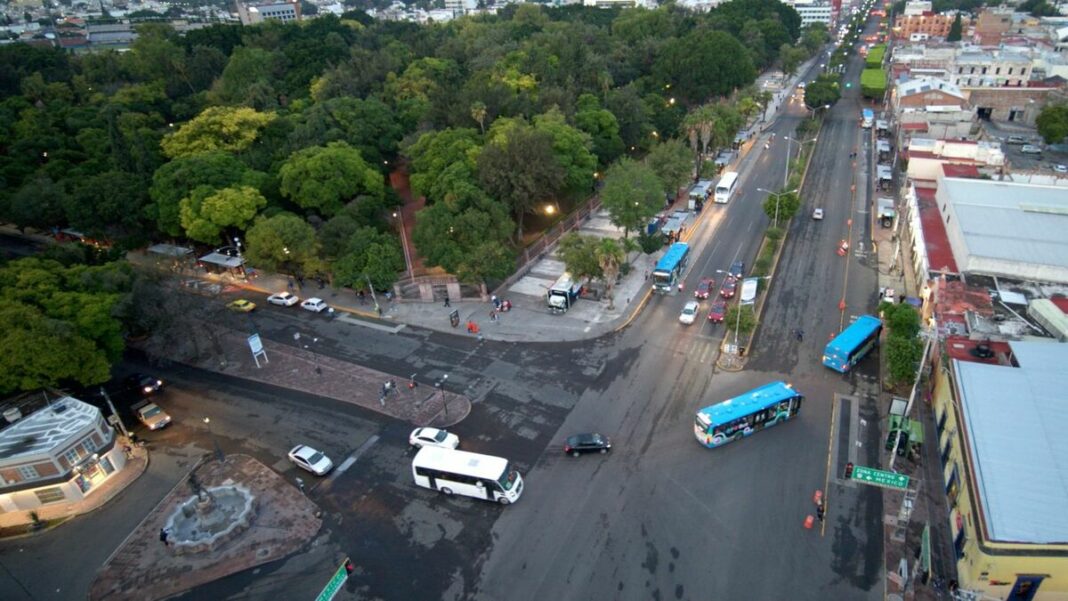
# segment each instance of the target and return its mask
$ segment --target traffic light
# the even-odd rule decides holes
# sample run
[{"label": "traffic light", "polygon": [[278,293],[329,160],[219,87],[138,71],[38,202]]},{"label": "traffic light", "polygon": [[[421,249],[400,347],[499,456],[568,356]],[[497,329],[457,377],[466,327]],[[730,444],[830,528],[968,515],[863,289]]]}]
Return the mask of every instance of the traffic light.
[{"label": "traffic light", "polygon": [[854,469],[854,464],[851,462],[847,462],[845,469],[844,478],[848,480],[852,478],[853,473]]}]

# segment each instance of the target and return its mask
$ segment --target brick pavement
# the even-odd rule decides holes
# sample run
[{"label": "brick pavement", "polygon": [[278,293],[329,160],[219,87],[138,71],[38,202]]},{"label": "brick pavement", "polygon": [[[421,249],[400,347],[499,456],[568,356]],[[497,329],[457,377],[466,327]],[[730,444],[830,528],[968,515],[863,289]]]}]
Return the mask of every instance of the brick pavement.
[{"label": "brick pavement", "polygon": [[106,599],[113,601],[161,599],[238,572],[282,558],[298,550],[313,538],[321,528],[320,510],[312,501],[268,467],[245,455],[230,455],[224,461],[210,460],[192,468],[205,488],[233,483],[244,485],[255,497],[255,515],[248,529],[218,549],[197,554],[176,555],[173,546],[165,546],[157,535],[177,506],[193,496],[185,477],[136,528],[105,563],[90,588],[89,600]]},{"label": "brick pavement", "polygon": [[[471,412],[471,400],[464,395],[447,391],[443,392],[425,384],[409,389],[407,380],[332,357],[272,340],[263,339],[268,362],[259,359],[262,367],[256,367],[244,334],[230,330],[221,330],[220,342],[225,360],[221,364],[217,356],[206,356],[192,364],[200,368],[290,389],[298,390],[352,404],[419,426],[449,427],[461,421]],[[383,382],[395,379],[396,387],[387,394],[384,401],[380,400]]]}]

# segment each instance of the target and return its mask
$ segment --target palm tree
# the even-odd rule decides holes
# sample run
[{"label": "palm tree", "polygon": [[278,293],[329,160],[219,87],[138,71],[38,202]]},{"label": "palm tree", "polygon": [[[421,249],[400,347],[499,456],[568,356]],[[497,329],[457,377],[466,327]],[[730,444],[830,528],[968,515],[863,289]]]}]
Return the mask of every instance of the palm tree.
[{"label": "palm tree", "polygon": [[700,173],[701,156],[707,152],[708,146],[711,141],[716,118],[714,108],[710,103],[691,110],[683,120],[682,127],[687,133],[691,146],[695,153],[695,173]]},{"label": "palm tree", "polygon": [[606,295],[609,301],[608,310],[614,309],[614,288],[622,266],[626,258],[627,252],[638,249],[638,245],[634,240],[624,239],[603,238],[597,244],[595,251],[606,289]]},{"label": "palm tree", "polygon": [[480,125],[481,134],[485,134],[484,124],[487,114],[487,108],[485,104],[479,101],[472,102],[470,109],[472,118]]}]

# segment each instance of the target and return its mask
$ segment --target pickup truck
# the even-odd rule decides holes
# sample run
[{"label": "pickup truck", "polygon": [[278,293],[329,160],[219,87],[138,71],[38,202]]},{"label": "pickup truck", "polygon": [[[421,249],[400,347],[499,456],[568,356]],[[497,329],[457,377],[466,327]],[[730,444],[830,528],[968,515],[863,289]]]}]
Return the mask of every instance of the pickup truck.
[{"label": "pickup truck", "polygon": [[158,430],[170,424],[172,420],[170,416],[157,405],[150,401],[143,401],[136,404],[132,407],[138,419],[150,430]]}]

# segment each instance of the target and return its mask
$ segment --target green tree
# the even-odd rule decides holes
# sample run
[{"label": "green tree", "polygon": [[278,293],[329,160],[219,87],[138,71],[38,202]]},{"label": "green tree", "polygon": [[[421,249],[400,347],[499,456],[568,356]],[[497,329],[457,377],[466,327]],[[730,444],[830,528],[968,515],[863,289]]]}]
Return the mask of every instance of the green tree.
[{"label": "green tree", "polygon": [[779,60],[783,73],[784,80],[794,75],[799,65],[806,59],[808,54],[805,49],[795,47],[789,44],[784,44],[780,47],[779,54]]},{"label": "green tree", "polygon": [[768,194],[763,204],[763,209],[768,218],[779,222],[786,221],[793,217],[800,208],[800,199],[796,192],[790,191],[783,191],[777,194]]},{"label": "green tree", "polygon": [[290,148],[301,149],[312,146],[322,146],[335,141],[343,141],[360,151],[360,155],[370,164],[379,167],[395,155],[404,132],[392,109],[380,100],[373,98],[364,99],[345,97],[330,99],[314,104],[293,118],[293,129],[289,134]]},{"label": "green tree", "polygon": [[609,168],[606,173],[603,187],[600,194],[603,205],[609,213],[613,225],[624,228],[624,238],[628,237],[631,230],[640,231],[664,205],[663,184],[650,167],[626,157]]},{"label": "green tree", "polygon": [[182,226],[189,238],[209,244],[213,244],[226,239],[222,234],[224,229],[229,228],[244,229],[268,202],[256,188],[241,186],[216,189],[204,185],[195,189],[180,202],[180,218]]},{"label": "green tree", "polygon": [[459,186],[470,185],[477,181],[476,170],[476,158],[481,150],[479,135],[475,130],[463,128],[452,128],[422,134],[415,143],[407,147],[404,152],[410,159],[410,184],[414,193],[425,196],[432,202],[441,201],[450,192]]},{"label": "green tree", "polygon": [[378,201],[383,198],[385,186],[381,173],[364,161],[359,152],[344,142],[333,142],[323,147],[308,148],[295,153],[280,167],[280,192],[302,207],[329,217],[337,213],[349,199],[362,195]]},{"label": "green tree", "polygon": [[603,277],[603,271],[601,266],[599,246],[599,238],[592,236],[584,236],[574,232],[570,232],[561,238],[557,248],[557,254],[564,264],[567,271],[575,281],[598,279]]},{"label": "green tree", "polygon": [[817,79],[806,86],[805,93],[805,103],[808,108],[813,110],[834,104],[841,98],[841,93],[837,77],[833,75],[820,74]]},{"label": "green tree", "polygon": [[688,106],[698,105],[712,98],[726,96],[734,90],[750,84],[756,78],[756,70],[746,49],[735,37],[723,31],[711,31],[697,29],[682,37],[669,40],[658,55],[652,68],[653,75],[660,85],[669,85],[677,98]]},{"label": "green tree", "polygon": [[623,154],[624,149],[622,140],[619,134],[619,124],[615,116],[609,111],[602,108],[596,96],[589,94],[582,94],[578,100],[578,110],[575,115],[575,126],[591,136],[593,153],[597,156],[601,165],[607,165]]},{"label": "green tree", "polygon": [[140,232],[142,215],[147,202],[145,191],[145,182],[135,175],[127,172],[111,170],[80,177],[72,186],[71,193],[62,199],[66,201],[64,208],[69,225],[89,233],[100,234],[117,238]]},{"label": "green tree", "polygon": [[181,236],[183,232],[180,217],[180,202],[191,194],[194,189],[204,186],[214,189],[248,186],[264,192],[268,178],[266,174],[252,170],[231,154],[219,150],[182,156],[163,165],[155,172],[149,192],[152,202],[146,209],[148,216],[155,221],[160,231],[170,236]]},{"label": "green tree", "polygon": [[166,156],[174,158],[196,153],[220,150],[234,152],[239,152],[249,149],[256,141],[260,133],[277,118],[274,113],[261,113],[251,108],[239,107],[209,107],[193,119],[184,124],[175,132],[164,137],[161,145]]},{"label": "green tree", "polygon": [[480,131],[484,136],[485,132],[485,120],[487,116],[487,109],[486,104],[480,101],[473,102],[470,108],[471,112],[471,116],[479,125]]},{"label": "green tree", "polygon": [[300,217],[291,213],[282,212],[269,217],[259,216],[246,233],[246,257],[251,264],[267,270],[283,270],[287,273],[317,273],[322,271],[322,265],[318,255],[319,247],[314,228]]},{"label": "green tree", "polygon": [[509,239],[516,229],[505,205],[491,199],[480,189],[471,185],[463,191],[451,194],[445,199],[419,211],[412,236],[413,242],[427,264],[441,267],[464,282],[480,285],[484,294],[486,280],[505,278],[515,270],[515,254]]},{"label": "green tree", "polygon": [[332,265],[333,279],[334,284],[360,290],[365,289],[368,277],[375,290],[389,289],[396,281],[398,274],[405,266],[404,257],[398,240],[394,237],[369,227],[361,227],[349,237],[347,248]]},{"label": "green tree", "polygon": [[68,202],[66,192],[62,186],[43,174],[39,175],[28,182],[12,195],[4,211],[5,215],[21,228],[32,227],[39,229],[45,229],[62,224],[65,218],[64,207]]},{"label": "green tree", "polygon": [[637,245],[629,239],[618,240],[611,238],[601,238],[597,244],[595,250],[596,257],[600,267],[606,290],[606,295],[609,301],[608,310],[614,309],[614,289],[628,251],[635,249]]},{"label": "green tree", "polygon": [[962,24],[962,16],[961,12],[958,12],[951,26],[946,38],[946,42],[961,42],[963,29]]},{"label": "green tree", "polygon": [[887,358],[887,364],[891,382],[895,385],[911,383],[917,374],[918,363],[922,359],[923,345],[920,339],[897,336],[891,336],[886,340]]},{"label": "green tree", "polygon": [[478,175],[481,185],[490,195],[503,201],[510,207],[516,223],[516,243],[522,242],[524,217],[541,201],[554,196],[564,186],[567,175],[565,169],[557,162],[551,135],[523,125],[505,134],[496,135],[494,140],[485,146],[478,158]]},{"label": "green tree", "polygon": [[898,336],[911,339],[916,337],[920,330],[920,315],[911,305],[900,303],[881,303],[879,308],[886,321],[889,330],[893,336]]},{"label": "green tree", "polygon": [[1068,136],[1068,103],[1047,105],[1040,113],[1036,119],[1036,123],[1038,131],[1047,144],[1055,144],[1064,141]]},{"label": "green tree", "polygon": [[674,196],[683,185],[690,181],[693,170],[689,151],[683,141],[678,139],[671,139],[653,147],[645,157],[645,162],[660,180],[663,192]]},{"label": "green tree", "polygon": [[110,365],[105,356],[91,341],[80,335],[68,323],[46,317],[38,309],[17,302],[0,305],[0,339],[7,351],[0,356],[0,395],[55,386],[64,381],[74,381],[84,385],[98,384],[110,379]]},{"label": "green tree", "polygon": [[[592,141],[588,134],[567,124],[563,114],[555,108],[533,118],[533,130],[549,135],[551,142],[552,152],[556,162],[564,171],[563,191],[582,194],[589,192],[592,188],[594,173],[597,167],[597,159],[591,151]],[[493,133],[497,128],[491,128]]]}]

